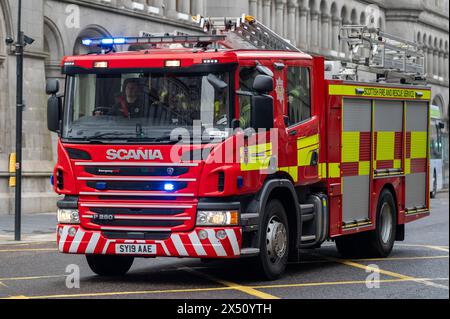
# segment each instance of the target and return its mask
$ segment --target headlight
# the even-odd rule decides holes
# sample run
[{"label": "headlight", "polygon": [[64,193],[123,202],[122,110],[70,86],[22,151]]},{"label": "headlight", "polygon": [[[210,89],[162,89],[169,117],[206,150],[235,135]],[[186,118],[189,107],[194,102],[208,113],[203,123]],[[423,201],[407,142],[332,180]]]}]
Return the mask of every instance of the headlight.
[{"label": "headlight", "polygon": [[57,213],[57,217],[58,223],[65,224],[79,224],[80,222],[79,214],[78,210],[72,209],[58,209]]},{"label": "headlight", "polygon": [[197,226],[225,226],[238,225],[238,211],[198,211],[197,216]]}]

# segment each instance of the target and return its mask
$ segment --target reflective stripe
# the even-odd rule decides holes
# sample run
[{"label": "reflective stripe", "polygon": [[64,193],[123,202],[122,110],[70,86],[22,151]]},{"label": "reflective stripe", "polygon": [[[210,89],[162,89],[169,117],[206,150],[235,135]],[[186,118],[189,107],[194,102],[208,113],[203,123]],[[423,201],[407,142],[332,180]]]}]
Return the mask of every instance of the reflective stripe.
[{"label": "reflective stripe", "polygon": [[[405,99],[424,100],[428,100],[431,98],[431,94],[430,90],[414,89],[395,88],[389,87],[373,87],[365,86],[343,85],[329,85],[329,95],[342,95],[349,96],[372,97],[394,98]],[[357,90],[363,90],[363,94],[357,94]],[[416,92],[422,94],[417,95],[416,96]]]},{"label": "reflective stripe", "polygon": [[69,227],[65,226],[63,229],[62,233],[60,237],[59,246],[59,251],[62,252],[63,252],[64,245],[66,241],[68,235],[68,231]]},{"label": "reflective stripe", "polygon": [[164,242],[163,241],[159,241],[160,244],[164,251],[164,252],[167,256],[171,256],[171,255]]},{"label": "reflective stripe", "polygon": [[197,255],[202,256],[203,256],[207,255],[200,241],[196,232],[195,231],[189,234],[189,238],[191,241],[193,247],[197,254]]},{"label": "reflective stripe", "polygon": [[108,240],[107,241],[103,249],[102,254],[106,254],[107,253],[107,249],[108,249],[111,242],[112,241]]},{"label": "reflective stripe", "polygon": [[77,232],[75,237],[71,244],[71,245],[69,249],[69,253],[77,253],[78,249],[83,237],[84,237],[85,232],[79,229]]},{"label": "reflective stripe", "polygon": [[342,135],[342,162],[345,163],[357,162],[359,161],[360,149],[360,132],[343,132]]},{"label": "reflective stripe", "polygon": [[230,229],[227,229],[226,232],[232,247],[234,255],[236,256],[240,255],[239,247],[238,243],[234,230]]},{"label": "reflective stripe", "polygon": [[360,161],[359,163],[358,174],[361,175],[369,175],[370,173],[370,161]]},{"label": "reflective stripe", "polygon": [[247,147],[240,147],[240,157],[241,171],[249,171],[260,170],[269,168],[270,161],[272,154],[272,143],[266,143],[264,144],[250,145]]},{"label": "reflective stripe", "polygon": [[177,251],[180,256],[188,256],[188,254],[183,244],[179,235],[175,234],[171,236],[171,238],[174,245]]},{"label": "reflective stripe", "polygon": [[394,160],[395,138],[395,132],[377,132],[377,140],[376,144],[377,146],[376,155],[376,159],[377,161],[388,160]]},{"label": "reflective stripe", "polygon": [[424,158],[428,157],[427,156],[427,132],[422,132],[414,131],[412,132],[411,133],[411,159]]},{"label": "reflective stripe", "polygon": [[94,232],[88,245],[86,249],[86,254],[90,254],[94,253],[98,242],[100,237],[100,233]]},{"label": "reflective stripe", "polygon": [[317,134],[315,135],[299,138],[297,141],[297,148],[299,149],[307,147],[314,145],[319,144],[319,135]]},{"label": "reflective stripe", "polygon": [[209,229],[207,230],[208,234],[208,237],[218,257],[219,256],[227,256],[226,252],[222,245],[220,241],[216,238],[214,230]]}]

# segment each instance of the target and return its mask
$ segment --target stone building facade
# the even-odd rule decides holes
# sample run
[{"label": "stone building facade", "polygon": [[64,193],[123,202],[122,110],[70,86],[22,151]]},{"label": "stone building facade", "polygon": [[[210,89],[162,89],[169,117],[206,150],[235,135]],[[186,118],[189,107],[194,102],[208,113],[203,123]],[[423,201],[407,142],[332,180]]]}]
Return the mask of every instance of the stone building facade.
[{"label": "stone building facade", "polygon": [[[423,44],[426,51],[427,78],[432,86],[433,103],[440,106],[448,129],[449,81],[448,63],[449,55],[448,41],[449,31],[449,0],[226,0],[23,0],[23,28],[26,34],[35,39],[34,43],[26,48],[24,91],[26,107],[24,114],[24,156],[23,211],[29,213],[55,210],[55,196],[52,192],[49,181],[56,154],[56,137],[48,132],[46,126],[46,111],[45,80],[49,78],[61,78],[59,62],[63,56],[82,53],[81,38],[93,37],[135,35],[142,31],[156,33],[177,31],[192,32],[196,30],[195,25],[189,22],[190,15],[229,16],[238,16],[245,12],[255,16],[306,52],[320,54],[332,59],[345,59],[349,57],[346,46],[338,41],[339,26],[343,24],[373,24],[391,33]],[[4,43],[7,36],[16,38],[17,0],[0,0],[0,214],[12,213],[14,209],[14,190],[8,187],[8,157],[15,147],[15,79],[16,75],[14,49]]]}]

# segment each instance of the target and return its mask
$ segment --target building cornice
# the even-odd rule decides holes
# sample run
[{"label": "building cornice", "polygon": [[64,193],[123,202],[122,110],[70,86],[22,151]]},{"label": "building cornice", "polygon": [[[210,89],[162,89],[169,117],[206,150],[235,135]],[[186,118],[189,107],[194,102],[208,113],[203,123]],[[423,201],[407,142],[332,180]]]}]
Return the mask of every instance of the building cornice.
[{"label": "building cornice", "polygon": [[199,31],[198,26],[194,23],[189,22],[160,15],[155,15],[143,13],[129,9],[124,7],[120,8],[110,5],[106,3],[100,3],[94,2],[87,0],[59,0],[62,2],[78,5],[81,7],[87,7],[92,9],[96,9],[104,11],[107,11],[121,15],[129,16],[134,18],[138,18],[149,21],[160,23],[177,27],[181,27],[194,30]]}]

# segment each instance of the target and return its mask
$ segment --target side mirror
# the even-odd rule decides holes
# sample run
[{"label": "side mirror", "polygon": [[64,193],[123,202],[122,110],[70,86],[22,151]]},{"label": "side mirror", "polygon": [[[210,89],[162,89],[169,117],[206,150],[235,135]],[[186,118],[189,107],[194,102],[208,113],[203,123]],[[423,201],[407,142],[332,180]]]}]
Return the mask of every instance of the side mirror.
[{"label": "side mirror", "polygon": [[56,79],[48,79],[46,85],[46,94],[49,95],[56,95],[59,91],[59,81]]},{"label": "side mirror", "polygon": [[255,78],[253,85],[253,90],[261,94],[266,94],[274,90],[274,82],[273,77],[271,77],[267,75],[257,75]]},{"label": "side mirror", "polygon": [[48,129],[53,132],[59,132],[60,128],[61,113],[62,105],[62,98],[55,95],[53,95],[48,99],[47,112],[47,121]]},{"label": "side mirror", "polygon": [[442,122],[438,122],[438,128],[442,130],[443,129],[445,128],[445,124]]},{"label": "side mirror", "polygon": [[272,96],[266,95],[254,95],[252,98],[251,124],[251,127],[255,129],[255,130],[262,129],[270,130],[274,125],[274,102]]},{"label": "side mirror", "polygon": [[223,81],[215,75],[213,74],[209,74],[207,77],[208,82],[217,90],[220,91],[224,91],[228,86],[228,84],[227,83]]}]

